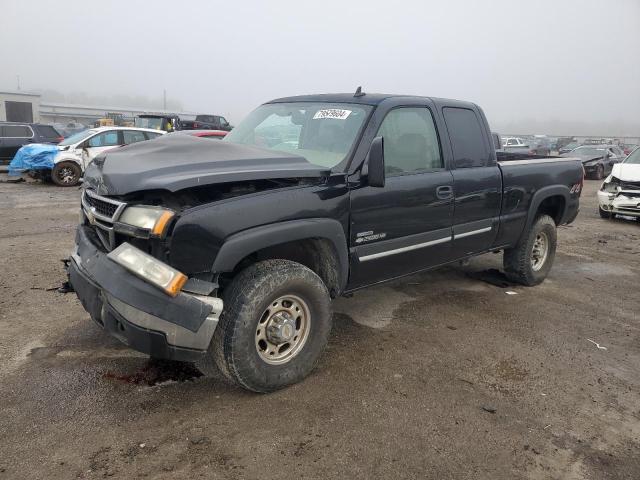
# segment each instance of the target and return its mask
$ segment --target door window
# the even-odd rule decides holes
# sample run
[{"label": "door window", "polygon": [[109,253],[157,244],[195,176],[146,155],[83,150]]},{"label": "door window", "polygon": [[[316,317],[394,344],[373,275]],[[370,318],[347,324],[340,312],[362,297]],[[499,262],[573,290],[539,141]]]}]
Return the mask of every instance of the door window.
[{"label": "door window", "polygon": [[424,172],[443,168],[443,162],[440,151],[436,128],[431,113],[426,107],[420,108],[399,108],[392,110],[387,114],[380,127],[377,135],[384,138],[385,173],[390,176]]},{"label": "door window", "polygon": [[117,146],[119,145],[118,136],[118,131],[108,131],[95,136],[88,140],[88,147],[98,147]]},{"label": "door window", "polygon": [[123,141],[125,145],[136,143],[141,141],[145,141],[146,139],[144,132],[132,130],[123,130]]},{"label": "door window", "polygon": [[[481,126],[476,115],[472,110],[462,108],[444,107],[443,111],[453,151],[454,161],[456,168],[481,167],[487,164],[489,157],[485,145]],[[516,145],[521,143],[517,141]]]}]

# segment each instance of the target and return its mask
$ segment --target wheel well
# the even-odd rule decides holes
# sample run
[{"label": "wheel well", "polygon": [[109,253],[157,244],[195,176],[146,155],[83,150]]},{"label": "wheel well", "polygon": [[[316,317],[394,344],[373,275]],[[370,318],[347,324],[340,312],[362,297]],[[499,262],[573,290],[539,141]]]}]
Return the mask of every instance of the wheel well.
[{"label": "wheel well", "polygon": [[246,256],[237,264],[232,272],[220,274],[219,280],[222,288],[239,272],[254,263],[265,260],[278,259],[291,260],[306,266],[314,272],[322,279],[333,298],[338,296],[341,288],[340,273],[340,267],[337,253],[334,246],[330,240],[321,238],[308,238],[284,243],[264,248]]},{"label": "wheel well", "polygon": [[564,197],[560,195],[555,195],[545,198],[539,205],[536,213],[536,217],[542,215],[548,215],[552,217],[557,226],[561,221],[564,214],[566,202]]}]

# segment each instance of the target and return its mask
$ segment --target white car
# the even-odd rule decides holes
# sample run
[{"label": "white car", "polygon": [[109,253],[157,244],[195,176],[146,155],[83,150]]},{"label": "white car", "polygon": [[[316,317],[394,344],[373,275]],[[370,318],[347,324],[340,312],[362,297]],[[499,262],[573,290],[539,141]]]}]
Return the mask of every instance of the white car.
[{"label": "white car", "polygon": [[640,221],[640,146],[629,154],[623,162],[614,165],[611,173],[604,181],[601,188],[598,192],[599,212],[602,218],[611,218],[617,215],[633,216]]},{"label": "white car", "polygon": [[109,149],[155,138],[167,132],[150,129],[131,127],[100,127],[81,131],[65,139],[57,145],[59,152],[53,160],[54,166],[51,173],[51,177],[54,183],[60,186],[72,186],[78,184],[83,173],[88,164],[99,154]]}]

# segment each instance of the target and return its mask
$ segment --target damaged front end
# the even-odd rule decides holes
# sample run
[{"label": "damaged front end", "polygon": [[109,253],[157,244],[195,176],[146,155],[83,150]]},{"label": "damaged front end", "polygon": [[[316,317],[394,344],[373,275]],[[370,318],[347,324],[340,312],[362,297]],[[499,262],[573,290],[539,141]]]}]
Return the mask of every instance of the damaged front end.
[{"label": "damaged front end", "polygon": [[629,216],[640,217],[640,181],[623,181],[611,174],[603,183],[598,193],[599,206],[602,211],[612,214],[626,215]]}]

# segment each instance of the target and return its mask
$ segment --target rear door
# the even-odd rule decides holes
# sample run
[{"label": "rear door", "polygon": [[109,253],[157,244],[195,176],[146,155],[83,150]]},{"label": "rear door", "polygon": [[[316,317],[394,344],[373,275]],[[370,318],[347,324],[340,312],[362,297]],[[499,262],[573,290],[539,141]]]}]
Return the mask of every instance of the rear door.
[{"label": "rear door", "polygon": [[442,112],[448,131],[448,139],[451,146],[453,161],[452,170],[454,186],[453,238],[452,251],[454,258],[458,258],[490,249],[496,237],[498,227],[502,192],[502,178],[489,142],[489,133],[485,127],[484,119],[480,112],[473,109],[454,106],[443,106]]},{"label": "rear door", "polygon": [[382,136],[384,140],[386,183],[383,188],[364,186],[351,191],[351,236],[350,243],[355,254],[350,281],[351,286],[356,287],[366,285],[444,263],[451,258],[451,227],[453,208],[453,176],[444,163],[437,131],[431,108],[426,104],[422,106],[398,106],[388,111],[377,130],[376,136]]},{"label": "rear door", "polygon": [[3,127],[3,134],[2,157],[5,159],[11,160],[20,147],[26,144],[34,142],[34,133],[30,126],[17,124],[11,125],[6,123]]}]

